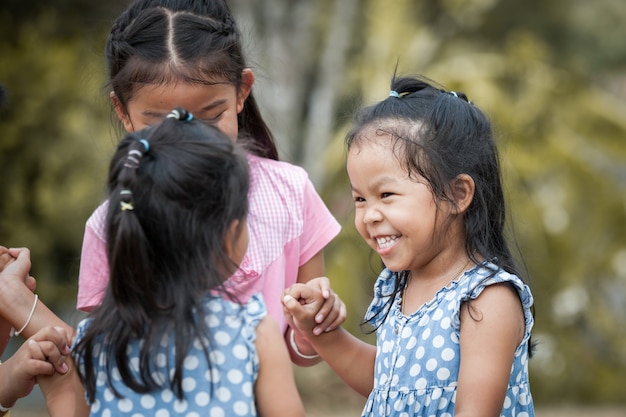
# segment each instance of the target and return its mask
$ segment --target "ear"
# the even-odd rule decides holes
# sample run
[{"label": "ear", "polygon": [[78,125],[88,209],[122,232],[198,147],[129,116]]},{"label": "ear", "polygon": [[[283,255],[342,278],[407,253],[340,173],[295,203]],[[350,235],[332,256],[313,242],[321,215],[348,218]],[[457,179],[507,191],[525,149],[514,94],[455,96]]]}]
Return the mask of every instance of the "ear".
[{"label": "ear", "polygon": [[239,113],[243,110],[244,104],[246,100],[250,94],[255,80],[255,76],[253,72],[250,68],[245,68],[242,72],[241,83],[238,90],[237,95],[237,113]]},{"label": "ear", "polygon": [[468,208],[473,200],[475,189],[475,184],[473,178],[467,174],[460,174],[451,181],[451,188],[452,196],[456,205],[455,211],[458,215],[464,213]]},{"label": "ear", "polygon": [[232,259],[236,254],[234,253],[235,249],[235,243],[240,232],[239,227],[239,220],[233,220],[229,227],[225,237],[225,250],[228,257]]},{"label": "ear", "polygon": [[124,106],[116,95],[112,90],[110,93],[110,98],[115,110],[116,114],[118,118],[122,123],[124,127],[127,132],[134,132],[134,128],[131,121],[129,116]]}]

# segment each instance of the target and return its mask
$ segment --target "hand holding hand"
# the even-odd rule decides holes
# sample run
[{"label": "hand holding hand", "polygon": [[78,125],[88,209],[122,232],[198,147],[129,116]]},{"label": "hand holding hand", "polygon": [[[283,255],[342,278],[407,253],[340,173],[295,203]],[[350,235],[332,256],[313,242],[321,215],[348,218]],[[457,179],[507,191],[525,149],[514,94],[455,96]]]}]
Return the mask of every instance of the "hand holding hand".
[{"label": "hand holding hand", "polygon": [[318,335],[324,332],[332,331],[345,321],[346,315],[346,310],[345,305],[337,295],[330,290],[329,280],[325,277],[321,277],[310,280],[305,284],[295,284],[283,292],[283,307],[286,319],[291,326],[300,330],[304,333],[310,333],[314,335]]},{"label": "hand holding hand", "polygon": [[326,277],[320,277],[311,280],[306,283],[307,286],[311,286],[320,290],[324,299],[324,303],[320,308],[315,316],[315,322],[319,324],[313,329],[313,334],[318,335],[324,332],[329,332],[337,328],[345,321],[347,314],[345,305],[336,293],[331,290],[329,279]]},{"label": "hand holding hand", "polygon": [[39,375],[52,375],[56,372],[63,374],[70,370],[67,363],[71,341],[65,328],[48,326],[42,329],[22,344],[15,354],[5,362],[0,365],[0,403],[4,407],[10,407],[19,399],[29,394],[32,390]]},{"label": "hand holding hand", "polygon": [[30,251],[28,248],[22,248],[10,249],[0,246],[0,276],[2,280],[13,279],[17,279],[26,285],[31,291],[35,291],[36,285],[36,280],[29,273],[31,268]]},{"label": "hand holding hand", "polygon": [[305,284],[294,284],[283,292],[283,309],[286,319],[292,328],[298,329],[304,334],[309,334],[313,332],[313,328],[317,325],[315,317],[325,301],[322,292],[319,288]]}]

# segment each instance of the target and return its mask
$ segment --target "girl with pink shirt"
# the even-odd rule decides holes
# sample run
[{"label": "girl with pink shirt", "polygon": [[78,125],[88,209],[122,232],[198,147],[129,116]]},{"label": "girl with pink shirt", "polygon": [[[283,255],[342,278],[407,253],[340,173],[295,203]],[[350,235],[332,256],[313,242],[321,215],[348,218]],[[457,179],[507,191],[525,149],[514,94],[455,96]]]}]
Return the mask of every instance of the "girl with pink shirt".
[{"label": "girl with pink shirt", "polygon": [[[248,195],[250,244],[239,271],[229,279],[242,302],[259,292],[263,295],[269,315],[277,321],[284,332],[292,361],[300,365],[311,365],[319,361],[311,345],[296,331],[289,329],[282,314],[281,295],[284,289],[297,282],[302,283],[324,275],[323,248],[340,232],[340,226],[326,207],[303,169],[280,160],[271,132],[262,117],[252,93],[255,75],[247,66],[243,55],[239,31],[224,0],[191,1],[137,0],[116,19],[107,40],[105,50],[109,73],[110,95],[116,114],[127,132],[133,132],[159,122],[175,107],[187,108],[196,118],[208,121],[247,149],[251,183]],[[109,277],[104,226],[108,207],[106,201],[87,219],[81,258],[77,309],[89,312],[101,303]],[[318,331],[332,330],[345,319],[345,308],[342,302],[331,293],[329,283],[323,279],[318,281],[327,301],[319,311]]]}]

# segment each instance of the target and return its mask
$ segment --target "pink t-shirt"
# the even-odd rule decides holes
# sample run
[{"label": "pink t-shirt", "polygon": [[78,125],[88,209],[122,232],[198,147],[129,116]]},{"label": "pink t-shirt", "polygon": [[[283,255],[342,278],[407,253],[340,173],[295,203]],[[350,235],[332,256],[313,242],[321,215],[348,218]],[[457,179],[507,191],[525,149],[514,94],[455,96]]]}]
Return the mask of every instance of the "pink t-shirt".
[{"label": "pink t-shirt", "polygon": [[[250,237],[248,249],[239,269],[229,280],[243,303],[252,295],[261,291],[265,300],[268,312],[284,329],[285,325],[280,297],[284,289],[296,282],[299,267],[307,262],[330,242],[340,232],[340,226],[323,202],[303,169],[285,162],[276,161],[249,155],[250,177],[248,228]],[[89,311],[101,303],[109,278],[109,270],[106,251],[105,225],[108,203],[104,203],[98,207],[87,221],[81,256],[77,305],[78,310]]]}]

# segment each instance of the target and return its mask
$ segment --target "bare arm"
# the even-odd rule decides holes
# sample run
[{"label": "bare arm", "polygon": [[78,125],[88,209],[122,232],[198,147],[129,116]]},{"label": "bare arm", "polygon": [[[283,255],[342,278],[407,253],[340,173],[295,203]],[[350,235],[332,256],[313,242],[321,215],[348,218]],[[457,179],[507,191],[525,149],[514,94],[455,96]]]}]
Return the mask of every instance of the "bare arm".
[{"label": "bare arm", "polygon": [[[11,249],[10,253],[15,259],[6,264],[0,276],[0,316],[15,329],[21,329],[28,320],[29,315],[35,301],[35,295],[28,286],[31,263],[29,250],[25,248]],[[55,326],[65,328],[69,334],[73,334],[73,329],[64,322],[40,301],[37,301],[30,321],[21,334],[26,338],[30,337],[46,326]]]},{"label": "bare arm", "polygon": [[520,300],[515,291],[506,284],[495,284],[484,289],[480,296],[469,304],[463,304],[461,312],[461,331],[460,338],[461,358],[455,412],[455,417],[499,417],[503,406],[515,351],[524,336],[524,318]]},{"label": "bare arm", "polygon": [[340,377],[352,388],[361,395],[367,397],[373,389],[374,371],[374,364],[376,352],[375,347],[353,336],[342,328],[316,335],[312,332],[316,325],[315,316],[319,306],[323,301],[320,291],[316,291],[310,286],[295,284],[284,298],[283,302],[286,312],[290,315],[293,327],[297,328],[319,354]]},{"label": "bare arm", "polygon": [[281,342],[282,335],[277,324],[270,316],[266,316],[259,324],[256,331],[256,345],[259,358],[259,373],[255,389],[255,394],[259,415],[263,417],[303,417],[305,413],[295,382],[291,365],[285,344]]},{"label": "bare arm", "polygon": [[39,376],[37,380],[46,402],[49,417],[89,417],[90,408],[87,404],[84,394],[84,390],[74,363],[70,359],[69,364],[69,370],[64,374],[56,373],[50,376]]}]

